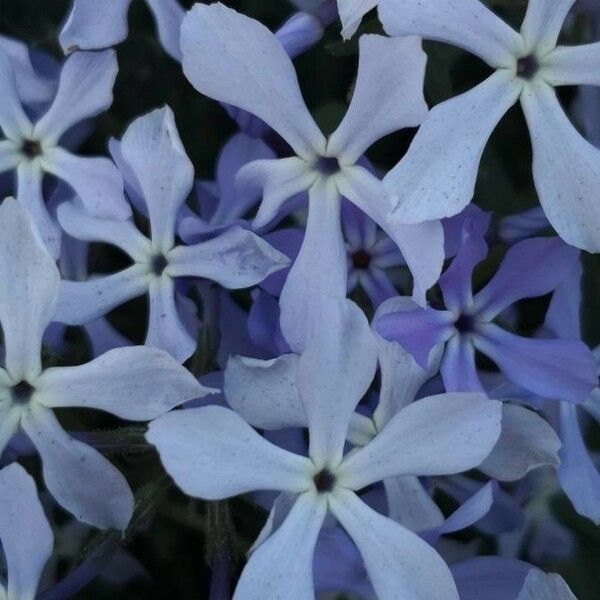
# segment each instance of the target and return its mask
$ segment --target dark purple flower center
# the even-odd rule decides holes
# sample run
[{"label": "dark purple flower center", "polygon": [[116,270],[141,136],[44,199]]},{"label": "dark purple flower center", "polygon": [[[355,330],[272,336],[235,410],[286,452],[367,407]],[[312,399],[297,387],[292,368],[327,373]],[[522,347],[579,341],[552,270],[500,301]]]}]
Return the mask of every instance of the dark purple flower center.
[{"label": "dark purple flower center", "polygon": [[38,157],[42,154],[42,150],[41,145],[38,141],[28,139],[23,141],[21,147],[21,151],[27,158],[31,160]]},{"label": "dark purple flower center", "polygon": [[35,390],[35,389],[28,381],[23,380],[11,387],[11,394],[13,402],[20,404],[25,404],[29,402]]},{"label": "dark purple flower center", "polygon": [[534,77],[537,72],[539,68],[539,63],[537,59],[534,55],[529,55],[518,59],[516,72],[518,76],[526,80],[530,80]]},{"label": "dark purple flower center", "polygon": [[369,267],[372,257],[366,250],[362,249],[357,251],[352,254],[352,263],[354,268],[358,270],[365,270]]},{"label": "dark purple flower center", "polygon": [[167,266],[168,262],[166,258],[163,254],[157,254],[152,257],[150,265],[151,267],[152,273],[158,277],[160,277]]},{"label": "dark purple flower center", "polygon": [[323,469],[314,476],[313,480],[316,488],[319,493],[326,493],[332,491],[335,484],[335,476],[327,469]]},{"label": "dark purple flower center", "polygon": [[329,176],[334,174],[340,171],[340,165],[338,159],[335,157],[320,157],[316,163],[316,168],[321,174]]},{"label": "dark purple flower center", "polygon": [[455,322],[454,325],[460,334],[467,334],[473,332],[475,327],[475,318],[471,315],[465,314],[461,314]]}]

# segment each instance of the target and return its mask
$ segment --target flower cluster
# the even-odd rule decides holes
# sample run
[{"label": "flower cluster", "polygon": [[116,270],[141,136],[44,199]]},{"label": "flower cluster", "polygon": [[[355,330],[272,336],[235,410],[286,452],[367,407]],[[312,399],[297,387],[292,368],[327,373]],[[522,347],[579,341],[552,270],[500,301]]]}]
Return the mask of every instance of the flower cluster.
[{"label": "flower cluster", "polygon": [[[338,593],[379,600],[574,600],[566,581],[545,568],[575,557],[577,538],[556,514],[552,501],[561,491],[588,527],[600,525],[600,472],[586,443],[600,424],[599,354],[581,320],[583,259],[600,251],[600,95],[600,42],[568,46],[557,43],[576,0],[523,0],[524,19],[518,32],[481,0],[292,0],[297,10],[277,31],[222,3],[181,6],[177,0],[145,0],[156,24],[160,44],[195,93],[219,104],[236,129],[218,152],[214,179],[200,179],[169,105],[144,112],[107,143],[105,156],[90,156],[85,143],[99,114],[110,113],[119,67],[116,46],[127,39],[129,0],[74,0],[58,37],[65,57],[54,58],[0,35],[0,322],[3,333],[0,404],[0,600],[75,598],[93,580],[104,579],[111,598],[138,576],[161,578],[130,550],[161,514],[202,530],[209,584],[187,596],[215,600],[305,600]],[[531,139],[533,183],[540,206],[512,214],[493,214],[478,206],[476,189],[483,155],[493,130],[518,101]],[[350,99],[333,125],[306,104],[292,60],[319,45],[332,31],[332,55],[358,52]],[[457,47],[479,57],[491,71],[483,83],[431,106],[426,79],[440,52],[429,40]],[[408,149],[380,165],[372,148],[399,131]],[[600,11],[582,2],[578,12],[600,31]],[[572,104],[561,103],[558,87],[580,85]],[[198,123],[197,138],[211,131],[212,123]],[[569,119],[570,110],[582,125],[586,138]]]}]

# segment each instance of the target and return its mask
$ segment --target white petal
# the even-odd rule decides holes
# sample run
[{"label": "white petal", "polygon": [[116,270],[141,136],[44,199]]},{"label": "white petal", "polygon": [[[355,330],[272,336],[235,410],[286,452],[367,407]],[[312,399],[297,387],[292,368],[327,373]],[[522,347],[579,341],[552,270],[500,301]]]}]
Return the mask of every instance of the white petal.
[{"label": "white petal", "polygon": [[268,598],[291,600],[313,600],[315,596],[313,581],[313,557],[316,541],[327,511],[327,504],[324,498],[318,496],[313,490],[299,496],[291,511],[277,531],[254,551],[243,571],[232,600],[264,600]]},{"label": "white petal", "polygon": [[347,260],[340,219],[341,200],[335,184],[331,179],[320,178],[310,189],[308,216],[305,236],[299,253],[288,275],[280,296],[281,318],[281,329],[292,350],[299,352],[304,348],[306,337],[313,325],[319,305],[343,300],[346,296],[347,286]]},{"label": "white petal", "polygon": [[337,0],[338,11],[342,25],[342,36],[346,39],[352,37],[357,30],[363,17],[378,4],[378,0]]},{"label": "white petal", "polygon": [[197,90],[214,99],[239,107],[261,118],[286,140],[300,157],[309,158],[322,153],[325,143],[325,139],[310,115],[302,98],[294,68],[286,52],[273,34],[259,22],[233,11],[220,3],[209,5],[197,4],[184,18],[181,34],[184,73]]},{"label": "white petal", "polygon": [[403,223],[413,223],[451,216],[461,211],[472,199],[481,157],[490,135],[502,117],[518,98],[523,84],[508,69],[495,73],[472,90],[435,106],[417,133],[406,155],[383,180],[392,202],[392,218]]},{"label": "white petal", "polygon": [[176,127],[173,114],[170,108],[166,107],[151,112],[135,120],[128,128],[123,137],[121,145],[122,156],[132,170],[147,205],[153,242],[165,252],[173,246],[177,214],[192,188],[194,179],[194,168],[186,154]]},{"label": "white petal", "polygon": [[[10,403],[6,403],[0,407],[0,456],[13,437],[19,430],[20,424],[21,411],[16,408]],[[5,371],[2,376],[6,376]]]},{"label": "white petal", "polygon": [[182,363],[194,353],[197,343],[180,318],[175,300],[175,281],[170,277],[164,276],[160,278],[153,278],[148,288],[149,298],[149,319],[145,343],[147,345],[162,349]]},{"label": "white petal", "polygon": [[45,370],[36,382],[36,388],[39,392],[39,402],[50,408],[63,407],[82,407],[103,410],[125,419],[140,421],[154,419],[187,401],[204,396],[211,392],[197,381],[194,376],[164,351],[148,347],[128,347],[110,350],[94,360],[81,366],[52,368]]},{"label": "white petal", "polygon": [[3,100],[0,104],[0,128],[7,137],[19,140],[31,133],[32,125],[23,108],[18,95],[15,78],[10,61],[4,51],[0,50],[0,96]]},{"label": "white petal", "polygon": [[307,427],[306,413],[298,393],[296,383],[298,356],[293,354],[286,354],[268,361],[236,356],[229,358],[225,372],[224,391],[228,404],[252,426],[263,429],[278,429],[288,427]]},{"label": "white petal", "polygon": [[148,289],[148,279],[143,268],[137,264],[112,275],[100,277],[86,281],[69,281],[63,280],[60,284],[60,295],[55,320],[70,325],[82,325],[104,315],[116,307],[131,299],[144,294]]},{"label": "white petal", "polygon": [[348,299],[322,307],[317,320],[313,321],[314,329],[308,336],[306,348],[299,358],[297,384],[298,390],[308,418],[311,457],[318,466],[335,466],[340,463],[350,420],[359,401],[369,388],[375,373],[377,358],[376,344],[367,320],[361,309]]},{"label": "white petal", "polygon": [[82,49],[93,49],[104,48],[115,45],[124,40],[127,35],[127,12],[131,0],[74,0],[74,4],[70,14],[60,34],[60,42],[64,52],[69,53]]},{"label": "white petal", "polygon": [[17,174],[17,196],[19,203],[27,209],[48,251],[54,259],[60,255],[61,238],[62,238],[60,229],[50,214],[44,200],[42,184],[43,180],[43,173],[38,162],[23,161],[18,167]]},{"label": "white petal", "polygon": [[418,35],[424,38],[448,43],[464,49],[480,57],[492,67],[501,68],[511,68],[515,63],[515,56],[521,56],[524,49],[521,37],[479,0],[379,0],[379,16],[387,33],[391,35]]},{"label": "white petal", "polygon": [[545,465],[558,466],[559,462],[558,452],[562,444],[556,433],[546,421],[534,412],[523,407],[504,403],[502,407],[502,430],[498,441],[489,455],[480,466],[480,470],[495,479],[502,481],[515,481],[522,478],[531,470]]},{"label": "white petal", "polygon": [[0,173],[14,169],[22,160],[18,147],[12,140],[0,140]]},{"label": "white petal", "polygon": [[97,217],[92,217],[79,205],[69,202],[64,202],[57,208],[57,216],[62,228],[74,238],[89,242],[102,242],[116,246],[122,250],[135,260],[139,261],[148,256],[150,249],[150,243],[139,231],[131,220],[125,220],[105,219]]},{"label": "white petal", "polygon": [[593,252],[600,252],[600,203],[597,192],[600,186],[600,151],[584,139],[573,126],[564,112],[553,89],[543,82],[528,87],[520,98],[530,132],[533,149],[533,175],[540,201],[551,224],[565,241],[573,246]]},{"label": "white petal", "polygon": [[421,39],[416,37],[391,38],[375,35],[362,35],[359,41],[359,63],[357,79],[349,109],[340,125],[329,139],[327,149],[329,155],[338,156],[342,164],[352,164],[376,141],[388,134],[406,127],[413,127],[418,125],[426,118],[428,110],[423,94],[425,67],[427,58],[421,47]]},{"label": "white petal", "polygon": [[128,218],[131,214],[131,209],[124,196],[123,187],[123,179],[113,163],[108,159],[101,157],[82,157],[74,155],[56,146],[44,154],[41,162],[45,170],[68,183],[80,198],[88,212],[94,216],[122,219]]},{"label": "white petal", "polygon": [[220,235],[208,241],[191,246],[178,246],[169,255],[169,266],[167,272],[173,276],[192,276],[210,279],[230,289],[238,289],[252,286],[261,282],[270,274],[282,269],[289,264],[289,259],[257,235],[237,225],[228,229]]},{"label": "white petal", "polygon": [[353,539],[363,558],[371,582],[379,600],[458,600],[458,594],[450,570],[435,550],[415,534],[393,521],[372,510],[353,493],[347,490],[340,490],[330,497],[330,507],[335,516]]},{"label": "white petal", "polygon": [[123,475],[105,458],[93,448],[70,437],[62,428],[51,410],[36,405],[23,419],[22,424],[23,428],[39,452],[42,461],[44,480],[49,491],[61,506],[73,514],[78,520],[102,529],[113,528],[124,530],[129,522],[133,512],[133,495]]},{"label": "white petal", "polygon": [[537,569],[531,569],[526,578],[523,586],[516,600],[578,600],[560,575],[552,573],[546,574]]},{"label": "white petal", "polygon": [[0,206],[0,281],[4,281],[5,285],[0,286],[0,322],[2,326],[6,356],[6,368],[15,381],[26,376],[36,376],[41,370],[40,356],[42,337],[56,310],[60,277],[58,270],[53,260],[44,247],[27,212],[18,202],[12,199],[6,199]]},{"label": "white petal", "polygon": [[95,116],[109,108],[113,99],[112,91],[118,70],[116,55],[113,50],[106,50],[101,52],[77,52],[67,59],[61,71],[58,90],[51,106],[35,125],[34,134],[36,138],[53,143],[57,142],[62,135],[74,125],[84,120]]},{"label": "white petal", "polygon": [[559,46],[543,59],[541,76],[553,86],[570,85],[591,85],[596,86],[600,85],[600,42],[576,46]]},{"label": "white petal", "polygon": [[343,169],[343,175],[339,177],[338,186],[341,193],[375,221],[387,234],[399,248],[413,276],[413,297],[419,305],[425,305],[425,294],[439,279],[444,260],[444,237],[441,222],[433,220],[422,222],[402,224],[389,214],[392,207],[379,180],[362,167],[356,166]]},{"label": "white petal", "polygon": [[372,442],[347,458],[339,470],[340,484],[355,489],[360,489],[372,483],[391,476],[408,475],[431,475],[454,474],[479,466],[491,451],[498,439],[501,431],[501,403],[489,400],[482,394],[451,393],[428,397],[411,404],[398,413],[376,437]]},{"label": "white petal", "polygon": [[275,490],[297,492],[312,489],[311,473],[314,469],[308,459],[281,449],[262,438],[235,412],[219,406],[208,406],[202,408],[174,411],[152,422],[146,437],[157,448],[164,466],[180,488],[188,495],[210,500],[221,499],[256,490]]},{"label": "white petal", "polygon": [[555,47],[561,30],[567,16],[575,0],[529,0],[526,13],[521,30],[527,53],[535,52],[538,56],[542,56]]},{"label": "white petal", "polygon": [[53,547],[53,534],[38,497],[35,482],[20,465],[14,463],[0,471],[0,504],[3,508],[0,512],[0,538],[7,564],[8,578],[7,599],[12,600],[31,600],[35,598],[38,584],[44,565],[51,555]]},{"label": "white petal", "polygon": [[147,0],[148,5],[153,13],[158,29],[160,40],[166,52],[174,59],[181,62],[180,33],[181,25],[185,12],[177,0]]}]

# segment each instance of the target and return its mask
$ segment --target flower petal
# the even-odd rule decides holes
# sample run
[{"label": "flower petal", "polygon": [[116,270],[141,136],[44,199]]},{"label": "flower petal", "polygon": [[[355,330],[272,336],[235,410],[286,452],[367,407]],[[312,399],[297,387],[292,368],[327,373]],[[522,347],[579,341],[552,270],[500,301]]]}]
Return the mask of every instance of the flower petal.
[{"label": "flower petal", "polygon": [[42,461],[44,480],[49,491],[61,506],[71,513],[80,521],[102,529],[114,528],[124,530],[129,522],[133,512],[133,495],[123,475],[105,458],[93,448],[70,437],[59,424],[52,411],[37,405],[23,417],[22,427],[37,449]]},{"label": "flower petal", "polygon": [[317,466],[337,465],[341,461],[344,444],[353,412],[372,382],[377,364],[377,350],[374,337],[364,314],[360,308],[348,299],[335,303],[329,303],[322,306],[318,315],[312,315],[310,326],[315,328],[308,335],[305,348],[298,362],[297,387],[308,418],[310,445],[309,454]]},{"label": "flower petal", "polygon": [[289,427],[307,427],[307,416],[296,386],[296,380],[298,364],[298,356],[294,354],[286,354],[268,361],[236,356],[230,358],[225,371],[224,392],[229,405],[252,426],[262,429],[279,429]]},{"label": "flower petal", "polygon": [[219,406],[209,406],[172,412],[152,422],[146,437],[157,448],[164,466],[180,488],[188,495],[212,500],[225,498],[256,490],[276,490],[292,492],[301,492],[312,488],[311,465],[308,459],[281,449],[262,438],[235,412]]},{"label": "flower petal", "polygon": [[181,26],[185,12],[177,0],[147,0],[148,5],[153,14],[158,30],[159,37],[162,45],[166,52],[176,61],[181,62],[180,33]]},{"label": "flower petal", "polygon": [[575,46],[559,46],[544,58],[542,67],[544,79],[554,86],[575,85],[589,85],[596,86],[600,85],[600,78],[597,73],[600,66],[600,41],[592,44],[586,44]]},{"label": "flower petal", "polygon": [[562,27],[575,0],[529,0],[527,7],[527,11],[521,29],[521,33],[527,52],[534,52],[539,56],[543,56],[555,47]]},{"label": "flower petal", "polygon": [[12,170],[20,163],[22,159],[17,146],[12,140],[0,140],[0,173]]},{"label": "flower petal", "polygon": [[399,597],[405,600],[458,600],[458,594],[451,574],[447,566],[435,550],[415,534],[390,519],[383,516],[371,509],[351,491],[341,489],[330,497],[330,509],[355,542],[363,558],[371,582],[379,600],[392,600]]},{"label": "flower petal", "polygon": [[72,367],[56,367],[45,370],[35,383],[40,393],[39,402],[50,408],[65,407],[79,407],[99,409],[128,420],[143,421],[154,419],[185,402],[207,395],[212,391],[200,385],[194,376],[164,351],[149,347],[129,347],[114,349],[83,365]]},{"label": "flower petal", "polygon": [[111,310],[129,300],[147,293],[148,287],[148,279],[143,268],[136,264],[126,269],[108,276],[99,277],[85,281],[69,281],[63,280],[60,284],[60,295],[55,320],[70,325],[80,325],[86,323],[106,314]]},{"label": "flower petal", "polygon": [[447,343],[440,370],[446,391],[451,392],[485,392],[478,374],[475,361],[475,352],[472,341],[469,336],[456,335]]},{"label": "flower petal", "polygon": [[284,598],[291,600],[313,600],[315,596],[313,580],[313,555],[317,539],[327,512],[327,504],[324,498],[319,496],[313,491],[301,494],[281,526],[262,544],[252,553],[248,562],[242,573],[232,600],[263,600],[267,598]]},{"label": "flower petal", "polygon": [[411,475],[431,475],[454,474],[476,467],[486,458],[499,438],[501,430],[501,403],[488,399],[482,394],[464,394],[454,393],[427,397],[411,404],[398,413],[374,439],[371,443],[346,458],[338,473],[340,484],[353,489],[360,489],[372,483],[392,476]]},{"label": "flower petal", "polygon": [[192,276],[210,279],[229,289],[240,289],[260,283],[269,275],[289,265],[289,259],[257,235],[239,226],[233,226],[215,238],[192,246],[177,246],[169,255],[168,273],[172,276]]},{"label": "flower petal", "polygon": [[46,171],[65,181],[72,187],[83,203],[87,211],[93,216],[105,217],[119,219],[125,219],[131,216],[131,208],[125,199],[123,191],[123,180],[119,172],[111,161],[102,157],[80,157],[72,154],[58,147],[54,147],[42,156],[41,164]]},{"label": "flower petal", "polygon": [[337,0],[338,11],[342,25],[342,35],[344,39],[348,39],[352,37],[357,30],[363,17],[378,4],[378,0]]},{"label": "flower petal", "polygon": [[577,599],[561,576],[553,573],[549,574],[544,573],[538,569],[532,569],[526,577],[523,587],[518,595],[517,600],[577,600]]},{"label": "flower petal", "polygon": [[515,481],[521,479],[531,470],[545,465],[558,466],[560,462],[558,456],[558,452],[561,446],[561,442],[554,430],[546,421],[534,412],[524,407],[504,403],[502,409],[502,431],[497,443],[489,455],[478,468],[491,477],[500,481]]},{"label": "flower petal", "polygon": [[521,102],[530,132],[533,149],[533,175],[539,198],[550,223],[567,243],[592,252],[600,252],[600,204],[597,198],[597,191],[600,184],[600,151],[584,139],[573,126],[564,112],[552,87],[542,82],[527,89],[521,96]]},{"label": "flower petal", "polygon": [[46,562],[52,554],[53,544],[53,534],[38,497],[36,486],[32,477],[16,462],[0,471],[0,503],[2,507],[0,514],[0,538],[6,559],[8,575],[8,600],[33,600],[36,596],[39,579]]},{"label": "flower petal", "polygon": [[8,57],[3,50],[0,50],[0,97],[2,97],[2,102],[0,105],[0,128],[8,138],[19,140],[31,133],[32,125],[24,110],[18,95],[14,72]]},{"label": "flower petal", "polygon": [[428,110],[423,94],[426,56],[422,49],[420,37],[391,38],[375,35],[362,35],[359,41],[359,62],[357,78],[351,102],[344,119],[328,141],[327,150],[329,155],[338,157],[342,164],[353,164],[376,141],[388,134],[406,127],[414,127],[420,124],[427,115]]},{"label": "flower petal", "polygon": [[60,276],[55,264],[40,240],[31,218],[21,205],[13,199],[6,199],[0,206],[0,279],[8,284],[0,286],[0,322],[2,326],[6,356],[5,361],[7,370],[15,381],[28,376],[37,376],[41,369],[40,357],[42,337],[56,310]]},{"label": "flower petal", "polygon": [[494,361],[506,376],[511,381],[544,397],[563,400],[574,403],[583,402],[597,384],[597,367],[591,353],[586,345],[579,340],[537,339],[525,338],[509,333],[492,324],[488,324],[481,327],[478,335],[473,338],[475,347]]},{"label": "flower petal", "polygon": [[379,0],[379,15],[387,34],[397,36],[414,35],[451,44],[477,55],[491,66],[497,68],[511,68],[515,62],[515,56],[522,54],[523,44],[521,36],[478,0]]},{"label": "flower petal", "polygon": [[[0,406],[0,457],[2,454],[13,437],[18,431],[20,427],[21,412],[11,404],[5,404]],[[5,377],[6,375],[4,371],[2,373]]]},{"label": "flower petal", "polygon": [[67,20],[60,34],[59,38],[63,51],[67,54],[81,49],[88,50],[104,48],[118,44],[126,38],[128,32],[127,23],[127,12],[131,0],[112,0],[108,1],[88,0],[74,0],[74,4]]},{"label": "flower petal", "polygon": [[[406,155],[383,179],[393,205],[391,217],[397,222],[412,223],[452,216],[460,212],[472,199],[481,156],[491,134],[502,117],[517,100],[523,85],[509,70],[500,70],[471,90],[435,106],[419,129]],[[481,32],[481,27],[477,26],[476,31]],[[435,2],[435,11],[440,10]]]},{"label": "flower petal", "polygon": [[61,70],[58,89],[55,97],[49,109],[34,126],[34,136],[46,142],[56,143],[64,133],[76,124],[84,120],[95,116],[109,108],[113,100],[113,88],[118,70],[116,54],[113,50],[106,50],[101,52],[77,52],[68,58]]},{"label": "flower petal", "polygon": [[197,343],[180,318],[175,299],[175,281],[170,277],[165,276],[152,279],[148,288],[149,300],[149,318],[145,343],[146,345],[161,349],[167,352],[177,360],[182,363],[194,353]]},{"label": "flower petal", "polygon": [[220,3],[209,5],[196,5],[187,14],[182,24],[181,39],[184,73],[197,90],[214,99],[231,104],[252,113],[267,123],[289,143],[298,155],[304,158],[310,158],[322,153],[325,145],[325,139],[310,115],[303,100],[292,63],[284,49],[273,34],[259,22],[236,12]]},{"label": "flower petal", "polygon": [[139,186],[148,208],[152,239],[155,246],[165,252],[173,247],[177,214],[192,188],[194,180],[194,168],[186,154],[176,127],[173,113],[168,106],[153,111],[137,119],[129,126],[122,139],[121,152]]}]

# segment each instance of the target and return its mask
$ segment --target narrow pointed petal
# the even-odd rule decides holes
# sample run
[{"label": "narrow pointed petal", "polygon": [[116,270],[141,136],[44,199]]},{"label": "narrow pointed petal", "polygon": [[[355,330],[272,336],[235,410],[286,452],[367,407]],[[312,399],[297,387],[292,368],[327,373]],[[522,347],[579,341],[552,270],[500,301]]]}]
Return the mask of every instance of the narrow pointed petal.
[{"label": "narrow pointed petal", "polygon": [[309,206],[305,237],[299,253],[290,271],[280,296],[281,318],[281,327],[285,338],[293,351],[299,352],[304,348],[307,336],[313,327],[321,305],[341,301],[346,297],[347,285],[347,256],[342,234],[340,215],[341,207],[341,199],[335,184],[331,180],[319,179],[311,188],[309,194]]},{"label": "narrow pointed petal", "polygon": [[63,51],[67,54],[80,50],[90,50],[110,47],[119,43],[127,37],[128,30],[127,23],[127,13],[131,0],[74,0],[73,7],[59,37]]},{"label": "narrow pointed petal", "polygon": [[56,367],[45,370],[35,383],[40,393],[40,403],[50,408],[67,407],[81,407],[102,410],[128,420],[145,421],[157,418],[177,406],[210,393],[210,389],[202,387],[195,377],[164,351],[148,347],[129,347],[114,349],[86,364],[74,367]]},{"label": "narrow pointed petal", "polygon": [[69,281],[63,280],[60,284],[60,295],[55,320],[71,325],[81,325],[100,317],[127,301],[144,294],[148,289],[148,279],[143,268],[138,265],[133,266],[112,275],[95,278],[87,281]]},{"label": "narrow pointed petal", "polygon": [[527,52],[535,51],[540,56],[544,55],[555,47],[561,30],[568,14],[575,0],[529,0],[527,10],[521,29],[521,33]]},{"label": "narrow pointed petal", "polygon": [[503,481],[516,481],[525,476],[530,470],[547,465],[555,467],[559,465],[558,452],[561,446],[561,442],[554,430],[546,421],[534,412],[524,407],[504,403],[502,410],[502,432],[499,439],[491,453],[480,466],[480,470],[496,480]]},{"label": "narrow pointed petal", "polygon": [[508,70],[500,70],[471,90],[435,106],[419,129],[406,155],[384,178],[384,184],[392,202],[392,218],[401,223],[413,223],[451,216],[460,212],[472,199],[481,157],[488,140],[499,121],[518,98],[523,84]]},{"label": "narrow pointed petal", "polygon": [[147,0],[148,5],[153,14],[158,30],[159,37],[163,47],[168,54],[176,61],[181,62],[180,33],[181,25],[185,12],[177,0]]},{"label": "narrow pointed petal", "polygon": [[529,87],[520,98],[530,132],[533,149],[533,175],[540,202],[551,225],[566,242],[579,248],[594,252],[600,251],[600,204],[597,197],[597,191],[600,184],[600,151],[584,139],[573,126],[561,106],[554,90],[544,82]]},{"label": "narrow pointed petal", "polygon": [[479,0],[379,0],[379,16],[387,33],[394,36],[417,35],[424,38],[452,44],[478,56],[492,67],[499,68],[511,68],[515,62],[515,56],[521,55],[524,49],[522,40],[518,33],[497,16]]},{"label": "narrow pointed petal", "polygon": [[301,157],[310,158],[322,153],[324,149],[325,139],[310,115],[303,100],[292,63],[284,49],[273,34],[259,22],[226,7],[220,3],[209,5],[197,4],[184,18],[181,34],[184,73],[197,90],[212,98],[241,108],[262,119],[284,138]]},{"label": "narrow pointed petal", "polygon": [[14,169],[22,160],[20,153],[16,144],[10,140],[0,140],[0,173]]},{"label": "narrow pointed petal", "polygon": [[51,410],[38,406],[23,417],[22,427],[39,452],[42,463],[44,480],[48,489],[56,501],[80,521],[102,529],[114,528],[124,530],[129,522],[133,512],[133,495],[123,475],[105,458],[91,447],[72,438],[63,430]]},{"label": "narrow pointed petal", "polygon": [[476,295],[475,302],[478,311],[484,319],[492,319],[505,309],[521,299],[546,295],[554,290],[566,280],[579,263],[579,252],[556,237],[526,239],[516,244],[509,249],[499,269],[486,286]]},{"label": "narrow pointed petal", "polygon": [[526,577],[523,587],[518,595],[517,600],[578,600],[560,575],[552,573],[546,574],[537,569],[532,569]]},{"label": "narrow pointed petal", "polygon": [[420,124],[427,115],[428,110],[423,94],[426,56],[422,49],[420,37],[391,38],[375,35],[362,35],[359,41],[359,63],[357,79],[349,109],[340,125],[329,139],[327,149],[330,155],[339,157],[342,164],[353,164],[376,141],[388,134],[407,127],[414,127]]},{"label": "narrow pointed petal", "polygon": [[112,92],[118,69],[116,54],[113,49],[100,52],[77,52],[67,59],[61,71],[57,93],[51,106],[35,125],[34,132],[36,138],[55,143],[74,125],[86,119],[94,117],[109,108],[113,100]]},{"label": "narrow pointed petal", "polygon": [[[189,495],[212,500],[225,498],[256,490],[275,490],[297,492],[313,489],[311,473],[314,469],[306,458],[286,451],[272,444],[261,437],[239,416],[231,410],[217,406],[207,406],[202,408],[174,411],[152,422],[146,437],[158,450],[164,467],[183,491]],[[195,465],[191,470],[189,464]]]},{"label": "narrow pointed petal", "polygon": [[169,255],[168,273],[173,276],[203,277],[217,282],[228,289],[239,289],[258,284],[271,274],[289,265],[289,259],[257,235],[239,226],[233,226],[214,239],[191,246],[177,246]]},{"label": "narrow pointed petal", "polygon": [[581,339],[581,323],[580,312],[582,300],[582,285],[583,267],[580,261],[574,261],[573,267],[561,284],[557,287],[552,296],[544,322],[544,327],[549,329],[555,336],[565,339]]},{"label": "narrow pointed petal", "polygon": [[42,186],[43,178],[43,173],[38,163],[21,162],[17,171],[17,198],[22,206],[27,209],[48,251],[54,259],[60,255],[61,236],[60,228],[49,213],[44,199]]},{"label": "narrow pointed petal", "polygon": [[262,194],[262,200],[252,224],[254,229],[258,229],[266,226],[274,219],[286,201],[296,195],[309,190],[317,178],[318,174],[306,161],[297,157],[287,157],[289,158],[255,160],[241,168],[237,176],[238,188],[247,189]]},{"label": "narrow pointed petal", "polygon": [[338,11],[342,25],[342,35],[344,39],[349,39],[355,34],[363,17],[378,4],[378,0],[337,0]]},{"label": "narrow pointed petal", "polygon": [[561,486],[571,501],[577,512],[589,518],[596,524],[600,524],[600,474],[585,445],[577,416],[576,408],[563,403],[560,407],[560,432],[563,443],[560,453],[560,466],[557,473]]},{"label": "narrow pointed petal", "polygon": [[8,284],[0,287],[0,322],[3,330],[6,368],[13,378],[37,375],[41,369],[40,355],[43,333],[55,314],[60,280],[58,269],[43,245],[32,221],[25,209],[14,199],[6,199],[0,206],[0,279]]},{"label": "narrow pointed petal", "polygon": [[230,358],[225,372],[224,391],[228,404],[252,426],[262,429],[279,429],[287,427],[307,427],[306,412],[298,394],[296,383],[298,356],[293,354],[287,354],[267,361],[235,356]]},{"label": "narrow pointed petal", "polygon": [[118,220],[92,217],[79,205],[69,202],[65,202],[57,208],[57,216],[62,228],[74,238],[88,242],[102,242],[116,246],[135,260],[140,260],[148,256],[150,249],[150,243],[139,231],[131,220]]},{"label": "narrow pointed petal", "polygon": [[4,133],[6,137],[19,140],[31,133],[32,125],[24,110],[18,95],[14,74],[9,60],[4,51],[0,50],[0,96],[2,99],[0,106],[0,128]]},{"label": "narrow pointed petal", "polygon": [[317,495],[314,490],[300,495],[287,517],[277,531],[254,551],[242,573],[233,598],[235,600],[263,600],[267,598],[284,598],[288,600],[313,600],[315,596],[313,580],[313,555],[317,539],[327,512],[327,504],[324,498]]},{"label": "narrow pointed petal", "polygon": [[600,85],[600,77],[598,73],[600,66],[600,42],[574,46],[559,46],[543,59],[543,73],[544,79],[554,86],[573,85],[587,85],[596,86]]},{"label": "narrow pointed petal", "polygon": [[470,337],[466,336],[456,335],[447,343],[440,370],[446,392],[485,392],[478,374],[475,361],[475,350]]},{"label": "narrow pointed petal", "polygon": [[0,503],[2,507],[0,514],[0,538],[7,564],[8,578],[7,599],[12,600],[33,600],[36,596],[38,583],[45,564],[52,554],[53,544],[53,534],[38,497],[35,481],[20,465],[14,463],[0,471]]},{"label": "narrow pointed petal", "polygon": [[177,215],[193,186],[194,176],[193,166],[186,154],[176,127],[173,113],[168,106],[153,111],[135,120],[128,128],[123,137],[121,144],[121,152],[139,186],[148,209],[152,238],[156,246],[167,252],[173,245],[175,236],[175,227]]},{"label": "narrow pointed petal", "polygon": [[488,399],[482,394],[467,394],[453,393],[428,397],[411,404],[397,414],[371,443],[348,457],[339,470],[340,484],[353,489],[360,489],[372,483],[392,476],[411,475],[431,475],[454,474],[476,467],[486,458],[498,440],[501,430],[501,403]]},{"label": "narrow pointed petal", "polygon": [[149,319],[145,341],[146,345],[161,349],[167,352],[182,364],[187,359],[194,353],[197,343],[180,318],[175,300],[175,283],[171,277],[164,276],[160,278],[155,278],[151,281],[148,289],[149,297]]},{"label": "narrow pointed petal", "polygon": [[413,296],[416,302],[421,305],[425,305],[425,294],[437,281],[441,272],[444,260],[444,236],[441,222],[433,220],[424,222],[405,224],[400,223],[390,217],[391,206],[388,201],[385,190],[379,180],[362,167],[354,166],[343,170],[343,174],[339,179],[338,186],[342,194],[369,216],[387,233],[400,250],[412,274],[414,283]]},{"label": "narrow pointed petal", "polygon": [[505,331],[493,324],[487,324],[480,329],[480,334],[473,339],[476,348],[491,358],[511,381],[544,397],[563,400],[574,403],[582,402],[586,399],[597,384],[597,367],[590,351],[583,342],[575,340],[539,339],[524,338]]},{"label": "narrow pointed petal", "polygon": [[297,387],[308,418],[311,457],[317,466],[336,465],[341,461],[344,444],[352,415],[361,398],[367,391],[374,377],[377,363],[377,351],[375,341],[367,320],[360,308],[347,299],[323,308],[318,321],[313,321],[315,328],[310,334],[306,347],[298,362]]},{"label": "narrow pointed petal", "polygon": [[72,187],[83,203],[86,209],[91,215],[119,219],[124,219],[131,216],[131,208],[125,199],[123,191],[123,179],[113,163],[108,159],[101,157],[79,157],[68,152],[56,146],[42,156],[42,165],[46,171],[65,181]]},{"label": "narrow pointed petal", "polygon": [[458,594],[450,570],[435,550],[415,534],[393,521],[372,510],[352,492],[348,490],[340,490],[330,498],[330,509],[355,542],[363,558],[371,582],[379,600],[393,600],[399,598],[403,600],[458,600]]}]

